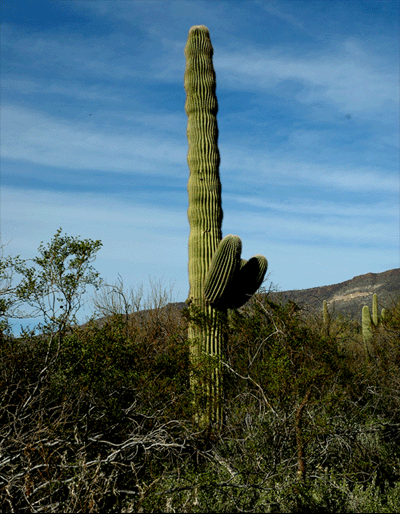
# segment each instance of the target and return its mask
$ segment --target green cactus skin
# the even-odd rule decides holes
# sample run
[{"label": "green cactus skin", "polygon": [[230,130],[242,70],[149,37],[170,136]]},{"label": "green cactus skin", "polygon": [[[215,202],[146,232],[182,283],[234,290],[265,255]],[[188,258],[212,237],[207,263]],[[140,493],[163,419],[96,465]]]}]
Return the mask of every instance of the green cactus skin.
[{"label": "green cactus skin", "polygon": [[[218,148],[216,81],[212,58],[213,50],[208,29],[203,25],[191,26],[185,48],[186,64],[184,83],[186,94],[185,110],[188,117],[187,134],[189,148],[187,158],[189,169],[188,193],[189,199],[188,218],[190,227],[189,244],[189,295],[187,302],[191,311],[204,314],[208,320],[203,326],[190,321],[188,335],[192,367],[191,388],[196,415],[195,419],[202,428],[208,428],[213,424],[220,424],[222,415],[222,386],[220,362],[223,338],[221,315],[229,307],[243,305],[262,283],[267,267],[267,260],[262,256],[255,256],[247,262],[240,258],[241,242],[237,236],[230,235],[222,240],[222,221],[223,217],[219,171],[220,156]],[[204,365],[204,356],[210,365]]]},{"label": "green cactus skin", "polygon": [[381,320],[384,321],[386,320],[387,316],[387,310],[384,308],[382,308],[381,313]]},{"label": "green cactus skin", "polygon": [[367,351],[368,354],[369,352],[369,348],[372,341],[373,334],[372,327],[372,322],[369,307],[366,305],[364,305],[362,311],[362,333],[363,341]]},{"label": "green cactus skin", "polygon": [[221,185],[219,175],[219,169],[220,157],[218,147],[218,130],[216,116],[218,109],[217,99],[215,94],[216,84],[216,79],[212,61],[213,51],[208,29],[204,26],[195,26],[190,29],[185,51],[186,65],[184,81],[186,96],[185,110],[188,117],[187,135],[189,146],[187,158],[190,174],[188,184],[189,205],[188,216],[190,226],[189,247],[189,273],[190,291],[189,296],[196,300],[202,297],[203,291],[203,283],[213,255],[222,237],[221,229],[223,216],[221,200]]},{"label": "green cactus skin", "polygon": [[378,298],[376,293],[374,293],[372,299],[372,321],[374,325],[374,326],[378,326]]},{"label": "green cactus skin", "polygon": [[205,328],[190,322],[188,332],[191,363],[196,372],[202,364],[204,354],[217,358],[214,369],[209,370],[205,377],[198,374],[192,374],[191,387],[196,414],[194,419],[202,428],[206,428],[212,423],[221,423],[221,402],[222,388],[218,360],[221,356],[222,332],[216,309],[210,305],[206,305],[203,293],[203,285],[213,256],[222,237],[222,220],[221,185],[219,175],[220,157],[218,147],[218,130],[216,117],[218,109],[216,94],[216,79],[212,60],[213,50],[208,29],[203,25],[191,27],[185,48],[186,64],[184,83],[186,94],[185,110],[188,117],[187,134],[189,148],[187,158],[190,174],[188,184],[189,207],[188,218],[190,226],[189,245],[189,292],[188,305],[198,309],[209,318],[211,327]]},{"label": "green cactus skin", "polygon": [[329,314],[327,305],[327,301],[325,300],[323,300],[323,321],[326,326],[329,322]]},{"label": "green cactus skin", "polygon": [[261,255],[254,256],[248,261],[240,258],[241,250],[241,241],[238,236],[228,235],[219,244],[211,262],[204,284],[204,295],[206,302],[221,310],[238,308],[245,304],[258,289],[262,284],[268,265],[267,259]]},{"label": "green cactus skin", "polygon": [[241,239],[237,236],[229,235],[221,240],[213,256],[205,279],[203,288],[205,300],[212,305],[217,305],[233,278],[238,267],[240,268],[241,258]]}]

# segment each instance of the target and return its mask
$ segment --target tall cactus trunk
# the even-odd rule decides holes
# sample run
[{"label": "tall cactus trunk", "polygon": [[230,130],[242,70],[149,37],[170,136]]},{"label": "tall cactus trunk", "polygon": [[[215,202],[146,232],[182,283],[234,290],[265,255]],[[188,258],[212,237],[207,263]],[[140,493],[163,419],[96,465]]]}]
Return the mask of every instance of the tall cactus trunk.
[{"label": "tall cactus trunk", "polygon": [[362,309],[362,337],[365,351],[367,356],[371,356],[371,348],[372,340],[373,336],[372,321],[369,308],[367,305],[364,305]]},{"label": "tall cactus trunk", "polygon": [[[208,318],[204,324],[191,322],[189,328],[190,354],[194,370],[192,375],[191,386],[194,399],[197,422],[204,427],[213,423],[219,423],[221,419],[221,399],[222,391],[221,376],[218,362],[213,366],[204,366],[204,356],[211,356],[217,361],[221,357],[222,334],[220,318],[215,307],[206,305],[203,292],[203,284],[213,256],[222,237],[222,218],[221,185],[219,175],[220,157],[218,147],[218,130],[216,117],[218,109],[216,94],[216,79],[212,60],[213,50],[208,29],[204,26],[195,26],[190,29],[185,51],[186,63],[184,82],[187,97],[185,107],[188,118],[187,135],[189,147],[187,159],[190,172],[188,187],[189,202],[188,217],[190,226],[189,247],[189,280],[190,288],[188,302],[192,309],[200,312]],[[208,373],[201,372],[204,367],[208,369]]]},{"label": "tall cactus trunk", "polygon": [[378,326],[379,317],[378,316],[378,298],[376,293],[374,293],[372,299],[372,320],[373,324],[375,327]]},{"label": "tall cactus trunk", "polygon": [[238,308],[245,303],[260,286],[267,270],[267,259],[261,255],[256,255],[248,261],[241,259],[241,242],[239,236],[229,235],[222,239],[222,220],[223,216],[219,172],[218,130],[216,117],[218,109],[216,94],[216,79],[212,61],[213,49],[207,27],[201,25],[191,27],[185,48],[186,66],[184,81],[186,96],[185,108],[188,118],[187,135],[189,147],[187,158],[190,172],[188,187],[189,202],[188,217],[190,226],[189,247],[189,282],[190,286],[188,302],[191,314],[200,314],[201,323],[191,320],[189,326],[189,341],[192,370],[191,387],[196,415],[195,419],[201,428],[210,428],[213,424],[218,425],[222,422],[222,388],[221,357],[223,337],[222,322],[223,316],[229,308]]}]

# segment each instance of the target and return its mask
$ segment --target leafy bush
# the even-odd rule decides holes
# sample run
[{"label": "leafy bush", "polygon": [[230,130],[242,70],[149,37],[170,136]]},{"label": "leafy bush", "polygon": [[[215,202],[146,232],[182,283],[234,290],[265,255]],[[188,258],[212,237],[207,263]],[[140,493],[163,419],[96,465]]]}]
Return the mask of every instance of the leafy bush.
[{"label": "leafy bush", "polygon": [[100,322],[94,320],[83,326],[63,325],[62,339],[52,330],[26,331],[16,338],[4,330],[0,345],[0,503],[3,510],[27,512],[47,511],[99,512],[205,511],[228,512],[397,512],[400,502],[400,353],[397,303],[389,311],[386,320],[374,331],[371,354],[364,352],[358,325],[342,318],[332,319],[329,334],[321,329],[322,320],[303,312],[294,303],[276,304],[265,293],[256,295],[243,310],[230,312],[225,320],[224,395],[224,425],[202,433],[192,421],[186,318],[176,308],[158,303],[145,311],[116,309]]}]

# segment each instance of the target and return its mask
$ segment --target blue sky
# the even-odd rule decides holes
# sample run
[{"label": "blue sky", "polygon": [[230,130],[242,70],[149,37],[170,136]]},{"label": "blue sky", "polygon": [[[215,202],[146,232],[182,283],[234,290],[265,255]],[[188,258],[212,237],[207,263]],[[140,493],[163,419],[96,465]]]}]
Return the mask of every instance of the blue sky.
[{"label": "blue sky", "polygon": [[178,1],[80,1],[4,1],[1,32],[1,238],[7,254],[33,257],[41,241],[49,241],[60,226],[69,235],[102,240],[103,245],[94,264],[107,282],[114,282],[119,273],[127,286],[147,285],[149,276],[173,285],[176,300],[184,301],[188,292],[187,151],[183,52],[190,26],[204,23],[210,30],[217,81],[220,169],[224,215],[223,234],[235,233],[242,238],[244,259],[259,252],[269,259],[269,279],[282,290],[307,288],[340,282],[361,274],[399,267],[399,1],[316,0]]}]

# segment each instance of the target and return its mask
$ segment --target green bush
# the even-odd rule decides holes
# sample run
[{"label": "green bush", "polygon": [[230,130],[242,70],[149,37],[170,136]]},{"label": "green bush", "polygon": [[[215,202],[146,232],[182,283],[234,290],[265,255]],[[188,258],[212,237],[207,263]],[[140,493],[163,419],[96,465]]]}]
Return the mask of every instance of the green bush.
[{"label": "green bush", "polygon": [[0,438],[2,450],[0,465],[0,500],[3,510],[95,512],[99,511],[148,512],[156,511],[215,512],[397,512],[400,499],[400,349],[395,307],[374,333],[371,356],[367,356],[353,345],[361,335],[356,324],[340,318],[332,319],[329,336],[321,330],[322,321],[307,315],[293,303],[281,304],[270,301],[268,295],[258,294],[243,310],[230,312],[224,321],[224,424],[220,432],[203,433],[192,423],[186,319],[179,311],[156,309],[130,316],[115,314],[100,323],[93,321],[82,327],[71,326],[61,342],[49,332],[23,333],[18,339],[4,333],[0,347]]}]

